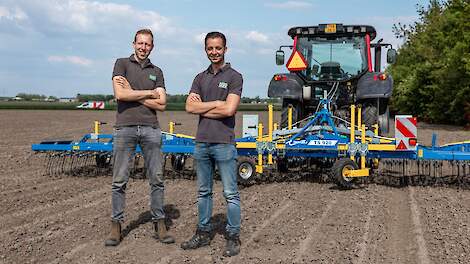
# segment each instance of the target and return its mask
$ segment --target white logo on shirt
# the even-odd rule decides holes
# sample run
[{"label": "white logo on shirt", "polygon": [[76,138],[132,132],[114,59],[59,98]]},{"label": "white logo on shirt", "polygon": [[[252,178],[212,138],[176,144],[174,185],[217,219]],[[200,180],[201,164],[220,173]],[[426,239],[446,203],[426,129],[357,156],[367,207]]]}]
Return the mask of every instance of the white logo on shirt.
[{"label": "white logo on shirt", "polygon": [[219,82],[218,87],[223,89],[227,89],[228,85],[226,82]]}]

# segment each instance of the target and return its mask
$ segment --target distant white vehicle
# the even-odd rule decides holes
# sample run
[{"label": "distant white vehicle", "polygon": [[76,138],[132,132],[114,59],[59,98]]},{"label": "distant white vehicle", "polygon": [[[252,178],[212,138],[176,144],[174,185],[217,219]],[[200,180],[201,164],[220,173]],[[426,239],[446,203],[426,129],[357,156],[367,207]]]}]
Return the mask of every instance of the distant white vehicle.
[{"label": "distant white vehicle", "polygon": [[103,101],[87,101],[89,102],[85,102],[77,106],[76,108],[83,109],[105,109],[105,102]]}]

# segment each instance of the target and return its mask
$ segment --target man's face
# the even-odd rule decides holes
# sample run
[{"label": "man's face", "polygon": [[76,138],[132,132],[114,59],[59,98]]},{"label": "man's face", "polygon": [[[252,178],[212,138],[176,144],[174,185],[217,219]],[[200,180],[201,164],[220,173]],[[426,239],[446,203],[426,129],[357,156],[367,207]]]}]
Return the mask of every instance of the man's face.
[{"label": "man's face", "polygon": [[224,62],[224,55],[227,49],[224,45],[222,38],[216,37],[218,38],[211,38],[207,39],[205,49],[208,59],[214,64],[219,64]]},{"label": "man's face", "polygon": [[136,57],[141,61],[145,60],[150,54],[153,48],[153,40],[151,35],[147,34],[138,34],[135,41],[133,45],[135,52]]}]

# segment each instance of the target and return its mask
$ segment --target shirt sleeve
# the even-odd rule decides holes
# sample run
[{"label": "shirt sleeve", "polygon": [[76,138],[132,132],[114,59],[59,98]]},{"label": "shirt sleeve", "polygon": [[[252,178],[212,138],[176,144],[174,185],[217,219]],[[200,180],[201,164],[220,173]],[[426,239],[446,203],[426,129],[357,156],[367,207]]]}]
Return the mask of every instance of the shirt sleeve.
[{"label": "shirt sleeve", "polygon": [[200,74],[198,74],[194,79],[189,93],[195,93],[201,95],[200,78]]},{"label": "shirt sleeve", "polygon": [[241,97],[243,84],[243,79],[241,74],[235,74],[233,78],[229,85],[228,89],[229,89],[228,93],[235,94]]},{"label": "shirt sleeve", "polygon": [[125,64],[121,59],[117,59],[115,63],[113,72],[112,77],[113,78],[117,76],[121,76],[126,77],[126,71]]},{"label": "shirt sleeve", "polygon": [[161,69],[159,68],[157,68],[156,71],[156,77],[155,88],[159,87],[163,87],[162,88],[166,89],[165,87],[165,83],[163,73]]}]

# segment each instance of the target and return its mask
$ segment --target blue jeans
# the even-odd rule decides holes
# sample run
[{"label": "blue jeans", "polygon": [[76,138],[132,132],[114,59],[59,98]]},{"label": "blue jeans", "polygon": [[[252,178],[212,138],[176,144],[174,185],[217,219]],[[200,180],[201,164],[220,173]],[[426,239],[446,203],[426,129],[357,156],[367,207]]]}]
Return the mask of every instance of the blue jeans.
[{"label": "blue jeans", "polygon": [[149,180],[150,190],[150,202],[152,221],[165,218],[163,210],[164,192],[164,181],[162,167],[161,140],[162,141],[160,128],[156,128],[151,126],[124,126],[115,128],[113,138],[113,170],[112,193],[112,220],[118,221],[122,222],[124,220],[125,192],[129,177],[130,170],[137,144],[140,145],[144,159],[144,163],[146,176]]},{"label": "blue jeans", "polygon": [[240,198],[237,186],[236,164],[237,150],[233,144],[196,143],[194,154],[194,158],[196,161],[196,168],[198,187],[198,213],[199,217],[198,228],[203,231],[211,231],[212,227],[210,221],[212,214],[213,200],[212,202],[213,186],[213,176],[216,164],[222,181],[223,187],[223,192],[227,205],[227,220],[226,231],[231,234],[240,234],[240,228],[241,215],[240,204]]}]

